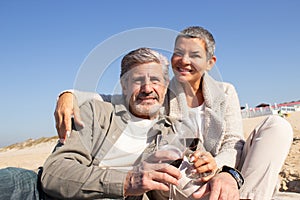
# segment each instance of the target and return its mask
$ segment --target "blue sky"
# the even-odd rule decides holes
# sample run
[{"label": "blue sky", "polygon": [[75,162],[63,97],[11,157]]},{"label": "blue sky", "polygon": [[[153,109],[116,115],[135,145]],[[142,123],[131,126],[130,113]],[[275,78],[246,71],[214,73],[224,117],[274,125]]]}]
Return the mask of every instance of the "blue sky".
[{"label": "blue sky", "polygon": [[[1,0],[0,5],[0,87],[2,94],[0,100],[0,121],[1,125],[0,134],[1,139],[0,146],[7,145],[27,139],[52,136],[56,134],[53,114],[55,107],[56,98],[59,92],[73,87],[80,68],[84,62],[95,48],[115,35],[129,30],[146,27],[158,27],[178,31],[188,26],[195,25],[203,26],[212,32],[216,40],[217,68],[223,80],[234,84],[239,94],[241,105],[255,106],[261,103],[277,103],[300,100],[299,88],[300,82],[299,74],[300,33],[299,18],[300,1],[295,0],[283,1],[232,1],[188,1],[164,0],[141,1],[135,0],[128,1],[114,0],[83,1],[76,0],[28,1]],[[111,92],[119,75],[119,58],[110,63],[112,71],[105,74],[105,79],[101,79],[96,91],[106,93]]]}]

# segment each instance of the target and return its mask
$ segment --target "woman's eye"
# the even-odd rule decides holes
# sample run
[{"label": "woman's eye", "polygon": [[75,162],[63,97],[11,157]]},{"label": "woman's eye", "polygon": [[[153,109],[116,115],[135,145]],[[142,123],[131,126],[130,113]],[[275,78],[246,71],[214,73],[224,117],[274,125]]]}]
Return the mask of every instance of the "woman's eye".
[{"label": "woman's eye", "polygon": [[178,52],[174,52],[174,55],[179,56],[181,56],[182,58],[183,54],[184,53]]},{"label": "woman's eye", "polygon": [[192,55],[189,57],[194,58],[201,58],[201,56],[197,54],[193,54],[195,55]]}]

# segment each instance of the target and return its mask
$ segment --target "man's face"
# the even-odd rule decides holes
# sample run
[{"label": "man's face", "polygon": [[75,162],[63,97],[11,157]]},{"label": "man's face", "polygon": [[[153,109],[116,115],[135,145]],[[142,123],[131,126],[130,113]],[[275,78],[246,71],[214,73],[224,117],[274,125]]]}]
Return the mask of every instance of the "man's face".
[{"label": "man's face", "polygon": [[126,103],[129,104],[129,109],[132,114],[138,117],[147,119],[151,119],[156,117],[160,107],[162,106],[168,85],[164,79],[162,65],[154,62],[138,65],[134,67],[129,71],[126,79],[122,83],[123,93],[126,98]]}]

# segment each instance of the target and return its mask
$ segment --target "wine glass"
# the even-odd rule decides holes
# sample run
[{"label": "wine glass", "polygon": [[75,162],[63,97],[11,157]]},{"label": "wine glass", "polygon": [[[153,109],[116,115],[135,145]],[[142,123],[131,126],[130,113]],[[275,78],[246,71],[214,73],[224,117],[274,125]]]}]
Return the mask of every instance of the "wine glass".
[{"label": "wine glass", "polygon": [[193,180],[194,184],[196,182],[195,181],[202,177],[209,175],[209,173],[199,173],[195,172],[194,163],[190,161],[191,156],[196,150],[204,152],[206,151],[204,146],[203,145],[200,135],[200,131],[199,129],[196,121],[191,119],[183,119],[185,120],[177,121],[174,124],[174,129],[177,135],[182,135],[179,137],[184,138],[186,147],[187,149],[185,152],[185,156],[186,156],[189,162],[189,167],[188,165],[185,171],[187,177]]},{"label": "wine glass", "polygon": [[[157,135],[157,153],[161,153],[165,156],[159,161],[162,163],[167,163],[176,167],[179,168],[183,160],[183,158],[185,154],[186,147],[185,142],[185,140],[180,137],[180,135],[170,133],[170,134],[161,135]],[[173,200],[173,185],[171,184],[168,186],[170,187],[169,192],[169,200]]]},{"label": "wine glass", "polygon": [[199,173],[195,172],[194,163],[190,161],[191,155],[197,150],[202,152],[206,152],[206,150],[200,138],[200,135],[198,127],[195,121],[194,121],[190,119],[185,119],[185,120],[175,123],[176,125],[176,130],[177,134],[181,134],[184,139],[185,139],[185,143],[187,148],[185,154],[189,161],[190,166],[187,168],[185,172],[187,177],[193,180],[193,184],[194,183],[202,177],[208,176],[210,174],[209,172]]}]

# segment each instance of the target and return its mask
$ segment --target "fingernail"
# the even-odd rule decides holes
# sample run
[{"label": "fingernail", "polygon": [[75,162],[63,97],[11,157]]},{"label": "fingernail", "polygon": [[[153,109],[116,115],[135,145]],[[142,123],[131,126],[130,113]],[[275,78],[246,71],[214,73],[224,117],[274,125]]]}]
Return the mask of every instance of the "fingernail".
[{"label": "fingernail", "polygon": [[189,159],[190,163],[191,162],[195,161],[195,157],[194,156],[190,156]]},{"label": "fingernail", "polygon": [[193,169],[190,171],[192,174],[197,173],[197,170],[195,169]]}]

